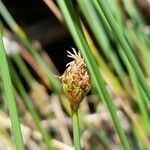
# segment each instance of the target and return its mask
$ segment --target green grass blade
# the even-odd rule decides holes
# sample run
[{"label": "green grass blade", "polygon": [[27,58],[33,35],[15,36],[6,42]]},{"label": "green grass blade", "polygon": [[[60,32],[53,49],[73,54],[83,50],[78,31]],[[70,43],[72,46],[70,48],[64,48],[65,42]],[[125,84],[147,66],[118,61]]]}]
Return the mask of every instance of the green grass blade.
[{"label": "green grass blade", "polygon": [[119,1],[117,0],[106,0],[107,4],[108,6],[109,4],[109,9],[110,7],[111,11],[113,14],[116,20],[121,24],[122,24],[123,20],[123,16],[121,10],[120,12]]},{"label": "green grass blade", "polygon": [[119,52],[123,60],[126,64],[131,80],[133,85],[134,90],[136,94],[139,107],[142,115],[143,123],[144,126],[147,132],[150,133],[150,127],[149,129],[150,123],[150,122],[146,106],[144,102],[145,101],[143,95],[141,87],[133,70],[132,67],[123,51],[122,51],[121,47],[119,51]]},{"label": "green grass blade", "polygon": [[21,74],[24,78],[27,83],[31,88],[32,84],[32,83],[34,80],[30,72],[22,58],[19,54],[20,53],[17,53],[12,56]]},{"label": "green grass blade", "polygon": [[124,36],[124,34],[121,28],[117,23],[114,18],[106,4],[104,0],[98,0],[99,5],[101,8],[109,24],[112,29],[113,32],[117,40],[120,44],[123,49],[125,54],[130,62],[135,71],[135,72],[138,77],[138,79],[144,90],[150,101],[150,89],[146,81],[142,71],[138,63],[137,62],[135,57],[133,53]]},{"label": "green grass blade", "polygon": [[3,79],[4,89],[6,96],[7,100],[6,101],[8,108],[11,121],[12,129],[13,134],[16,146],[16,149],[19,150],[23,150],[24,148],[21,132],[19,118],[18,119],[18,115],[15,99],[13,92],[13,89],[11,81],[11,79],[8,66],[5,52],[2,40],[2,33],[0,28],[0,66],[1,74]]},{"label": "green grass blade", "polygon": [[136,129],[132,126],[131,126],[134,138],[136,142],[136,149],[139,150],[145,150],[144,146],[140,139]]},{"label": "green grass blade", "polygon": [[9,64],[10,68],[12,72],[11,71],[12,77],[14,84],[19,92],[24,102],[24,103],[31,114],[32,117],[35,124],[37,128],[40,132],[42,135],[44,140],[47,145],[47,148],[50,150],[52,150],[53,149],[51,141],[51,137],[42,126],[41,123],[40,118],[34,108],[32,103],[31,102],[31,101],[28,96],[18,76],[14,68],[11,64],[10,62]]},{"label": "green grass blade", "polygon": [[136,8],[138,7],[135,7],[133,0],[122,0],[123,5],[124,5],[127,12],[130,17],[139,24],[143,26],[145,23],[145,21],[144,20],[140,14],[138,9]]},{"label": "green grass blade", "polygon": [[[78,3],[86,19],[86,20],[88,23],[94,35],[96,40],[97,40],[98,44],[102,49],[104,52],[106,56],[112,63],[118,75],[123,79],[123,73],[124,75],[123,69],[116,54],[112,49],[108,38],[107,37],[107,36],[104,30],[100,20],[93,6],[91,1],[82,0],[78,0]],[[92,19],[89,19],[90,18]]]},{"label": "green grass blade", "polygon": [[[99,14],[99,15],[101,18],[103,22],[103,24],[104,24],[107,31],[112,40],[115,41],[115,36],[113,34],[112,28],[111,30],[109,23],[108,25],[108,22],[105,17],[97,1],[98,0],[93,0],[93,2],[95,6],[95,7],[97,10]],[[128,39],[128,43],[129,41],[130,45],[135,46],[133,40],[134,39],[136,38],[133,38],[133,30],[131,35],[131,28],[130,30],[128,29],[129,30],[125,29],[121,24],[123,30],[127,31],[126,32],[126,36]],[[148,58],[148,53],[145,53],[145,49],[147,48],[144,48],[144,51],[143,49],[141,50],[141,45],[142,45],[141,42],[143,39],[141,39],[137,41],[135,39],[136,45],[138,42],[138,47],[140,44],[139,50],[140,48],[140,51],[142,51],[143,54],[144,52],[147,56],[146,57]],[[141,61],[143,62],[141,63],[144,63],[146,64],[143,65],[147,68],[145,69],[148,70],[148,64],[149,64],[148,59],[145,59]],[[128,84],[127,86],[125,81],[124,83],[125,89],[129,92],[128,88]],[[149,104],[148,99],[149,98],[144,99],[146,98],[143,99],[147,101],[145,101],[148,107]],[[137,37],[137,35],[134,35],[134,37]],[[127,64],[125,63],[124,63],[125,65]],[[146,95],[145,95],[146,97],[148,96]],[[147,62],[148,63],[146,63],[145,62]]]},{"label": "green grass blade", "polygon": [[99,95],[102,99],[106,105],[108,109],[113,122],[115,128],[117,132],[121,142],[125,150],[129,150],[130,149],[129,144],[125,135],[121,127],[119,120],[117,116],[116,111],[109,94],[106,89],[104,83],[100,74],[99,71],[98,67],[90,51],[89,47],[86,42],[77,17],[74,9],[72,5],[71,1],[67,0],[65,1],[61,1],[57,0],[59,6],[61,10],[70,31],[72,35],[77,46],[81,52],[86,62],[91,75],[96,87],[97,91]]},{"label": "green grass blade", "polygon": [[14,20],[11,16],[7,9],[5,7],[1,0],[0,1],[0,13],[7,21],[7,22],[11,29],[11,26],[15,26],[16,24]]}]

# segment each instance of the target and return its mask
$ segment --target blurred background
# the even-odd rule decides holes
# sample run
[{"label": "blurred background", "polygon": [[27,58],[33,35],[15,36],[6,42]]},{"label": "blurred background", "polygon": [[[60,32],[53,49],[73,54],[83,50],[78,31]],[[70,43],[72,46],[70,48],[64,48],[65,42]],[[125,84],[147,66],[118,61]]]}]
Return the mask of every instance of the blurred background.
[{"label": "blurred background", "polygon": [[66,27],[61,24],[50,9],[46,6],[44,2],[39,0],[32,0],[28,2],[23,0],[24,1],[16,1],[14,0],[10,1],[5,0],[4,3],[7,7],[11,14],[18,23],[24,30],[27,34],[30,40],[32,41],[36,40],[39,41],[54,62],[61,73],[63,73],[65,69],[65,64],[67,63],[67,59],[66,54],[67,56],[66,50],[70,50],[72,46],[73,47],[74,47],[74,43]]},{"label": "blurred background", "polygon": [[[50,9],[46,6],[44,2],[40,0],[32,0],[28,2],[29,1],[23,0],[22,1],[16,0],[10,0],[12,1],[7,0],[3,0],[3,2],[7,7],[11,14],[18,23],[24,30],[27,34],[30,40],[34,41],[35,40],[39,41],[54,62],[61,73],[65,70],[65,64],[67,63],[66,50],[69,50],[70,48],[75,46],[75,45],[67,29],[56,17]],[[148,25],[150,22],[150,15],[149,8],[147,4],[149,0],[134,0],[134,4],[138,9]],[[75,7],[77,5],[76,1],[74,1]],[[56,55],[59,53],[61,55]],[[119,3],[122,5],[120,1]],[[123,14],[126,15],[128,14]]]}]

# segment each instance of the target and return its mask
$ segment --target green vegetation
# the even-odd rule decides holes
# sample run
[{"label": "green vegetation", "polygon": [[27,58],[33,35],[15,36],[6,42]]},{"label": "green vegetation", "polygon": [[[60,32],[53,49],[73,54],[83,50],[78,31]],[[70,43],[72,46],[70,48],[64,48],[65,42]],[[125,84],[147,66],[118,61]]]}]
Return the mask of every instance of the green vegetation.
[{"label": "green vegetation", "polygon": [[[0,137],[6,146],[0,145],[0,149],[15,149],[19,150],[28,149],[54,149],[67,150],[94,149],[98,148],[103,150],[112,149],[121,149],[128,150],[132,149],[143,150],[150,148],[150,87],[150,59],[150,35],[147,31],[148,22],[141,12],[139,4],[132,0],[78,0],[74,2],[70,0],[57,0],[56,2],[49,0],[43,0],[63,26],[67,28],[79,54],[77,55],[74,49],[75,56],[71,51],[71,46],[68,57],[74,60],[68,64],[66,71],[61,77],[55,75],[59,72],[46,52],[41,48],[35,48],[22,28],[12,16],[6,6],[0,0],[0,15],[3,19],[0,23],[0,120]],[[145,10],[149,16],[150,3],[146,0],[147,6]],[[11,126],[9,126],[9,117],[11,122]],[[79,55],[82,57],[75,58]],[[69,125],[71,120],[72,126]],[[17,40],[12,35],[16,36]],[[80,81],[79,83],[76,78]]]}]

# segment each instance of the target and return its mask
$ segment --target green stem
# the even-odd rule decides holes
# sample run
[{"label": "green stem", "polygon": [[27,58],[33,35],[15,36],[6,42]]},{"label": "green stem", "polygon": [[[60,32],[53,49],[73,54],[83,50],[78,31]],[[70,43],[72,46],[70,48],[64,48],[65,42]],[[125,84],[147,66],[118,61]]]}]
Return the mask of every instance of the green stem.
[{"label": "green stem", "polygon": [[16,149],[19,150],[24,150],[24,147],[21,133],[20,124],[19,120],[18,115],[15,99],[13,92],[12,83],[11,84],[11,79],[10,75],[7,61],[5,52],[2,40],[2,33],[0,28],[0,68],[3,81],[4,86],[4,90],[6,95],[7,100],[6,101],[8,108],[11,121],[12,129],[13,134],[16,146]]},{"label": "green stem", "polygon": [[31,88],[32,84],[33,79],[34,80],[30,72],[29,71],[29,70],[26,65],[21,56],[17,53],[12,56],[13,57],[16,64],[19,69],[19,71],[20,71],[22,76],[23,76],[25,80]]},{"label": "green stem", "polygon": [[73,130],[73,134],[74,144],[75,150],[81,150],[80,139],[80,130],[79,126],[78,113],[78,109],[72,113],[72,118]]}]

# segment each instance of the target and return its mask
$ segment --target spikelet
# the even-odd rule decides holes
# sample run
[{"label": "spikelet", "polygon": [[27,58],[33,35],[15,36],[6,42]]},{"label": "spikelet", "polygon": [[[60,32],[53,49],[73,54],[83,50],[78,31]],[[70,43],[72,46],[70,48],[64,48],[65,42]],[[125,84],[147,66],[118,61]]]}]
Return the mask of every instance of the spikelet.
[{"label": "spikelet", "polygon": [[65,94],[68,98],[70,101],[71,106],[72,110],[76,110],[79,106],[82,100],[89,91],[91,87],[90,83],[90,79],[89,75],[87,71],[86,65],[83,59],[83,57],[82,59],[79,52],[78,55],[74,48],[72,48],[74,53],[69,53],[71,52],[67,51],[69,55],[66,55],[69,57],[73,59],[73,61],[72,61],[66,65],[67,68],[63,75],[60,77],[63,89],[63,90]]}]

